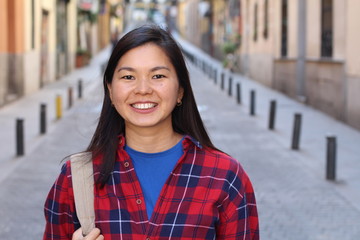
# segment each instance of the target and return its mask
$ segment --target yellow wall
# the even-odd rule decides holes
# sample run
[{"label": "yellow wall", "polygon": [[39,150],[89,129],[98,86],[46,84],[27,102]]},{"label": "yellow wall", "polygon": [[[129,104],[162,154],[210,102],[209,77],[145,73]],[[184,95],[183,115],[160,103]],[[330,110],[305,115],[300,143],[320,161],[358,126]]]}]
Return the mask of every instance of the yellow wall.
[{"label": "yellow wall", "polygon": [[346,21],[346,7],[347,3],[345,2],[355,2],[357,1],[339,0],[334,0],[333,5],[334,3],[333,9],[334,13],[333,18],[334,35],[333,46],[334,46],[333,57],[336,60],[345,60],[346,54]]},{"label": "yellow wall", "polygon": [[[48,11],[49,15],[48,14],[49,26],[49,30],[48,28],[49,33],[48,37],[49,45],[49,51],[51,54],[55,53],[56,49],[56,0],[42,0],[41,3],[41,9]],[[41,27],[41,22],[40,25]]]},{"label": "yellow wall", "polygon": [[307,49],[306,54],[308,59],[317,59],[320,57],[321,41],[320,37],[321,35],[321,14],[320,16],[321,8],[321,0],[312,0],[310,3],[308,0],[307,9]]},{"label": "yellow wall", "polygon": [[360,1],[352,1],[348,1],[346,14],[343,16],[346,18],[347,26],[344,36],[346,40],[346,47],[347,65],[347,70],[349,75],[352,76],[356,75],[356,76],[360,77],[360,33],[359,29],[360,15]]},{"label": "yellow wall", "polygon": [[70,1],[68,5],[68,10],[67,8],[68,16],[67,26],[68,30],[68,48],[69,46],[68,53],[68,66],[70,70],[73,70],[75,65],[75,56],[77,45],[77,1]]},{"label": "yellow wall", "polygon": [[181,36],[183,36],[185,35],[186,23],[187,25],[185,14],[186,3],[184,2],[179,2],[178,5],[178,11],[177,20],[178,30]]},{"label": "yellow wall", "polygon": [[[277,45],[274,39],[278,31],[280,34],[280,21],[275,17],[278,9],[277,1],[269,1],[268,10],[268,35],[266,39],[263,33],[265,28],[264,17],[265,6],[264,1],[258,0],[247,0],[242,2],[242,7],[241,5],[244,28],[243,29],[242,44],[240,54],[242,72],[247,75],[268,86],[272,86],[273,68],[273,59],[277,56],[277,52],[280,52],[280,45]],[[255,28],[255,6],[257,3],[257,41],[254,40]],[[262,71],[257,70],[262,68]]]},{"label": "yellow wall", "polygon": [[298,1],[288,1],[288,54],[287,58],[296,58],[298,55],[298,50],[297,46],[298,42],[297,43],[298,36],[297,32],[298,30]]}]

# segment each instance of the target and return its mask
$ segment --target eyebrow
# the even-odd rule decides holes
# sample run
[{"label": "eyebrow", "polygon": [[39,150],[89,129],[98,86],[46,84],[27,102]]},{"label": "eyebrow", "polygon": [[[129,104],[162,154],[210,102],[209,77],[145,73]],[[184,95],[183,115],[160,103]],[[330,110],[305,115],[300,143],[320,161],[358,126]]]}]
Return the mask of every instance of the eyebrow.
[{"label": "eyebrow", "polygon": [[[152,68],[151,67],[150,72],[155,72],[155,71],[164,69],[170,72],[171,71],[170,68],[169,68],[165,66],[157,66]],[[119,72],[123,70],[134,72],[137,71],[134,68],[130,67],[121,67],[116,71]]]}]

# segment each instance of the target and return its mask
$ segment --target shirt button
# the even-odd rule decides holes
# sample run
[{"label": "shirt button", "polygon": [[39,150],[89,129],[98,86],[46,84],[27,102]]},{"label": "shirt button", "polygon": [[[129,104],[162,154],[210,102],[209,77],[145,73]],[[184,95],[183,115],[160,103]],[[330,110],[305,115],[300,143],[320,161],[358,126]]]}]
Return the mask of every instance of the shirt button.
[{"label": "shirt button", "polygon": [[126,168],[129,167],[130,163],[129,165],[129,162],[125,162],[124,165]]},{"label": "shirt button", "polygon": [[136,202],[139,206],[142,202],[141,199],[137,199]]}]

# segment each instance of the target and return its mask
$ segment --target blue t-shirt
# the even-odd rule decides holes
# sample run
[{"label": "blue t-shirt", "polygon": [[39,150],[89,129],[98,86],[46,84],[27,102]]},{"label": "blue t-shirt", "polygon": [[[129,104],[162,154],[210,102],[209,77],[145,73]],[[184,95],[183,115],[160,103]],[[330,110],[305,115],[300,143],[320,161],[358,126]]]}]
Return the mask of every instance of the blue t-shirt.
[{"label": "blue t-shirt", "polygon": [[183,155],[182,140],[173,147],[165,151],[156,153],[146,153],[137,151],[127,146],[124,148],[131,158],[144,195],[147,213],[149,219],[150,219],[155,206],[157,200],[160,194],[161,190],[180,157]]}]

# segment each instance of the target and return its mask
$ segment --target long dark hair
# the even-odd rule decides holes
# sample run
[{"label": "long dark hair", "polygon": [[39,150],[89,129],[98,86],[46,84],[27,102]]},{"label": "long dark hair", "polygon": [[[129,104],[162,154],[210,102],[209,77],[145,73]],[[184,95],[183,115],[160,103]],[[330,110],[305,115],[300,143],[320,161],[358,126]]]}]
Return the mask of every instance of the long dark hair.
[{"label": "long dark hair", "polygon": [[103,81],[104,93],[105,91],[102,109],[97,128],[89,145],[87,151],[92,152],[94,157],[102,155],[101,172],[101,176],[98,178],[97,183],[104,186],[113,170],[117,155],[116,153],[119,142],[118,135],[125,135],[125,124],[124,120],[118,113],[114,107],[112,106],[107,85],[112,82],[114,72],[120,58],[127,52],[132,49],[143,45],[147,43],[152,43],[157,45],[163,50],[170,60],[176,71],[179,84],[184,90],[182,101],[182,105],[175,107],[172,113],[172,125],[175,132],[184,135],[189,135],[197,140],[205,147],[216,149],[212,143],[206,131],[199,113],[197,107],[191,86],[189,75],[182,52],[173,37],[166,31],[154,25],[145,25],[129,32],[121,38],[113,50],[108,62],[104,75]]}]

